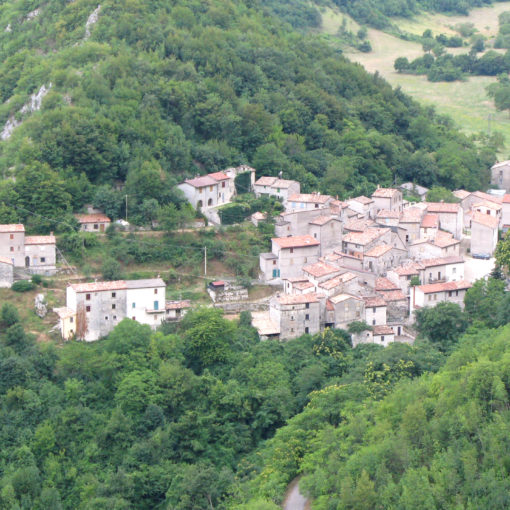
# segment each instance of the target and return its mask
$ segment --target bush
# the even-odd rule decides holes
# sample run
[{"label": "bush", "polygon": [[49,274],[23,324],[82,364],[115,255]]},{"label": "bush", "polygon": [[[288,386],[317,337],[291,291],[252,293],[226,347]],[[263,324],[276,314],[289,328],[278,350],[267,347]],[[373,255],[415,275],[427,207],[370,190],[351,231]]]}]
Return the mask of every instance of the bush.
[{"label": "bush", "polygon": [[20,292],[25,292],[33,290],[35,288],[35,284],[28,280],[21,280],[14,283],[11,288],[13,291]]},{"label": "bush", "polygon": [[104,279],[112,281],[122,279],[122,269],[120,264],[116,259],[110,258],[105,260],[102,266],[102,274]]},{"label": "bush", "polygon": [[7,327],[11,326],[18,322],[19,322],[20,318],[17,309],[13,304],[9,303],[5,303],[2,307],[0,314],[2,324]]},{"label": "bush", "polygon": [[36,274],[32,276],[31,280],[35,285],[39,285],[42,283],[43,279],[41,275],[37,274]]}]

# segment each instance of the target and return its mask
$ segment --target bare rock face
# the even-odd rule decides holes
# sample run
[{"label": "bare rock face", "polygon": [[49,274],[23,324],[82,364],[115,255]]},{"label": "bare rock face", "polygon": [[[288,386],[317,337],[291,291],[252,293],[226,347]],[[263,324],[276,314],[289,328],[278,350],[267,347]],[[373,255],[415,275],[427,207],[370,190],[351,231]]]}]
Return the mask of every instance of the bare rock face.
[{"label": "bare rock face", "polygon": [[43,294],[37,294],[35,298],[35,309],[36,315],[40,317],[40,318],[44,318],[46,316],[47,312],[47,304],[45,300],[45,295]]},{"label": "bare rock face", "polygon": [[90,15],[87,20],[85,27],[85,40],[89,38],[91,34],[91,28],[98,20],[99,14],[100,8],[101,10],[101,5],[98,5],[98,6]]}]

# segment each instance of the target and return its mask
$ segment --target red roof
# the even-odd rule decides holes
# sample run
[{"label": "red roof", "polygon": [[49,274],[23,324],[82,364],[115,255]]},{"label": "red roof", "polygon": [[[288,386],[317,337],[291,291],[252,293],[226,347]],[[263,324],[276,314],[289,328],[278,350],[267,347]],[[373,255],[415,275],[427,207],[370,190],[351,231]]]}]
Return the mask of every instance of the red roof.
[{"label": "red roof", "polygon": [[166,302],[165,306],[166,310],[174,310],[186,308],[190,308],[191,304],[190,300],[184,300],[180,301],[166,301]]},{"label": "red roof", "polygon": [[340,269],[337,267],[329,265],[324,262],[316,262],[318,263],[311,264],[303,267],[303,271],[315,277],[322,277],[331,274],[340,272]]},{"label": "red roof", "polygon": [[377,188],[372,195],[372,197],[385,198],[390,198],[394,196],[398,191],[397,189],[389,188]]},{"label": "red roof", "polygon": [[225,281],[218,280],[220,281],[214,281],[209,284],[215,287],[218,287],[225,286]]},{"label": "red roof", "polygon": [[208,176],[217,181],[219,181],[228,180],[229,178],[227,175],[222,172],[216,172],[208,174]]},{"label": "red roof", "polygon": [[111,221],[109,217],[104,214],[100,213],[95,213],[97,214],[75,214],[75,216],[77,220],[80,224],[89,223],[110,223]]},{"label": "red roof", "polygon": [[450,203],[441,202],[437,203],[428,203],[427,210],[432,213],[458,213],[460,207],[458,203]]},{"label": "red roof", "polygon": [[26,236],[25,239],[25,245],[34,245],[51,244],[55,244],[56,242],[55,236],[51,235],[49,236]]},{"label": "red roof", "polygon": [[472,218],[472,222],[478,223],[494,230],[498,228],[499,224],[499,219],[491,215],[485,214],[478,212],[474,212]]},{"label": "red roof", "polygon": [[288,201],[291,202],[319,203],[324,204],[333,198],[328,195],[322,195],[319,193],[312,193],[310,194],[295,194],[289,197]]},{"label": "red roof", "polygon": [[389,326],[385,325],[376,325],[378,326],[373,326],[373,335],[379,336],[382,335],[390,335],[394,334],[394,333],[393,329]]},{"label": "red roof", "polygon": [[467,281],[461,280],[462,281],[451,282],[437,283],[422,285],[418,287],[424,294],[458,290],[464,290],[469,288],[473,285]]},{"label": "red roof", "polygon": [[4,233],[19,232],[23,232],[25,231],[24,226],[23,224],[2,224],[4,225],[0,225],[0,232]]},{"label": "red roof", "polygon": [[310,224],[312,224],[320,226],[324,225],[330,221],[337,218],[333,218],[333,216],[329,215],[321,215],[323,216],[319,216],[310,222]]},{"label": "red roof", "polygon": [[219,184],[217,180],[207,175],[206,176],[196,177],[192,179],[188,179],[184,182],[196,188],[199,188],[207,186],[215,185]]},{"label": "red roof", "polygon": [[277,179],[276,177],[264,176],[260,177],[254,184],[260,186],[271,186]]},{"label": "red roof", "polygon": [[365,196],[361,195],[362,196],[355,197],[349,200],[351,200],[356,201],[364,205],[369,205],[367,204],[373,203],[373,199],[369,198]]},{"label": "red roof", "polygon": [[399,211],[383,210],[385,209],[381,210],[377,213],[377,217],[386,218],[392,218],[397,219],[400,217],[400,213]]},{"label": "red roof", "polygon": [[365,305],[367,307],[380,307],[387,306],[387,305],[386,301],[382,298],[377,296],[374,296],[370,297],[364,297]]},{"label": "red roof", "polygon": [[420,263],[425,267],[431,267],[450,264],[464,263],[463,257],[457,256],[453,256],[449,257],[435,258],[421,260]]},{"label": "red roof", "polygon": [[394,290],[399,290],[399,287],[392,282],[387,278],[383,277],[381,277],[376,279],[375,289],[378,291],[381,290],[381,291]]},{"label": "red roof", "polygon": [[378,245],[369,251],[365,253],[365,257],[372,257],[377,258],[382,256],[392,250],[392,246],[386,245]]},{"label": "red roof", "polygon": [[72,284],[70,287],[78,293],[87,292],[95,292],[102,291],[119,290],[126,289],[127,287],[126,281],[122,280],[118,281],[110,281],[96,282],[76,284]]},{"label": "red roof", "polygon": [[400,290],[391,290],[389,291],[381,291],[380,293],[386,302],[402,301],[406,301],[407,303],[407,296]]},{"label": "red roof", "polygon": [[289,295],[285,294],[277,297],[278,302],[283,305],[300,304],[304,304],[309,303],[318,302],[317,296],[313,292],[308,294],[301,294]]},{"label": "red roof", "polygon": [[423,218],[421,225],[422,228],[437,228],[439,224],[439,220],[437,215],[435,214],[426,214]]},{"label": "red roof", "polygon": [[370,228],[363,232],[351,232],[347,234],[343,237],[343,241],[347,243],[362,245],[366,245],[385,234],[390,230],[387,228]]},{"label": "red roof", "polygon": [[505,194],[503,198],[503,203],[510,203],[510,194]]},{"label": "red roof", "polygon": [[304,235],[300,236],[293,236],[278,238],[271,238],[281,249],[294,248],[304,247],[311,246],[316,246],[320,245],[319,241],[309,235]]}]

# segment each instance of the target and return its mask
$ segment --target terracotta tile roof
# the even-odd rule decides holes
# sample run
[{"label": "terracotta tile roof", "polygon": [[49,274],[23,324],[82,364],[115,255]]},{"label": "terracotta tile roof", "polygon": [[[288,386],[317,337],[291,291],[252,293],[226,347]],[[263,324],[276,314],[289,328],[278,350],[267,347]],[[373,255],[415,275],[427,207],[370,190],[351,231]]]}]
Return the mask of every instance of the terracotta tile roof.
[{"label": "terracotta tile roof", "polygon": [[53,308],[53,311],[58,315],[60,319],[64,319],[76,316],[76,312],[70,308],[66,307],[59,307],[57,308]]},{"label": "terracotta tile roof", "polygon": [[453,195],[457,198],[461,199],[462,200],[471,195],[471,192],[461,189],[453,191]]},{"label": "terracotta tile roof", "polygon": [[74,215],[80,224],[91,223],[110,223],[111,221],[109,217],[104,214],[100,213],[94,214],[76,214]]},{"label": "terracotta tile roof", "polygon": [[280,328],[278,324],[271,319],[268,312],[252,312],[252,326],[258,331],[259,335],[276,335],[280,334]]},{"label": "terracotta tile roof", "polygon": [[281,179],[277,179],[272,185],[272,187],[277,188],[281,188],[285,189],[296,183],[296,181],[290,180]]},{"label": "terracotta tile roof", "polygon": [[510,194],[505,194],[503,198],[503,203],[510,203]]},{"label": "terracotta tile roof", "polygon": [[298,290],[304,290],[308,289],[316,287],[315,286],[312,282],[308,281],[303,281],[305,282],[299,282],[294,284],[293,287],[294,288]]},{"label": "terracotta tile roof", "polygon": [[376,291],[398,290],[399,290],[399,287],[392,282],[387,278],[383,277],[381,277],[376,279],[375,288]]},{"label": "terracotta tile roof", "polygon": [[407,302],[407,296],[400,290],[392,290],[390,291],[381,291],[379,292],[380,294],[386,302],[405,301]]},{"label": "terracotta tile roof", "polygon": [[251,217],[258,220],[263,220],[267,218],[267,214],[259,211],[253,213]]},{"label": "terracotta tile roof", "polygon": [[476,191],[472,194],[475,196],[482,199],[482,200],[487,201],[498,204],[502,204],[502,198],[498,196],[489,194],[481,191]]},{"label": "terracotta tile roof", "polygon": [[330,221],[334,219],[336,220],[337,219],[330,215],[323,215],[317,217],[313,220],[309,222],[311,224],[320,226],[324,225]]},{"label": "terracotta tile roof", "polygon": [[209,177],[219,182],[224,180],[228,180],[229,178],[225,173],[221,172],[216,172],[208,174],[208,178]]},{"label": "terracotta tile roof", "polygon": [[279,247],[283,249],[304,247],[311,246],[316,246],[320,245],[319,241],[309,235],[303,235],[299,236],[294,236],[278,238],[271,238]]},{"label": "terracotta tile roof", "polygon": [[458,256],[453,256],[451,257],[433,258],[420,260],[420,263],[425,267],[433,267],[443,265],[453,264],[464,263],[463,257]]},{"label": "terracotta tile roof", "polygon": [[357,278],[355,274],[348,272],[342,274],[329,279],[319,284],[319,288],[320,287],[326,290],[330,290],[340,285]]},{"label": "terracotta tile roof", "polygon": [[394,196],[398,191],[397,189],[389,188],[377,188],[372,195],[372,197],[385,198],[390,198]]},{"label": "terracotta tile roof", "polygon": [[312,193],[310,194],[294,194],[289,197],[288,201],[293,202],[316,203],[324,204],[333,198],[328,195],[323,195],[319,193]]},{"label": "terracotta tile roof", "polygon": [[55,236],[51,235],[49,236],[26,236],[25,239],[25,245],[34,245],[51,244],[55,244],[56,242]]},{"label": "terracotta tile roof", "polygon": [[469,289],[472,285],[468,282],[463,280],[461,281],[452,282],[436,283],[418,286],[419,289],[425,294],[449,291]]},{"label": "terracotta tile roof", "polygon": [[11,259],[9,258],[0,256],[0,263],[9,264],[9,265],[13,265],[13,263]]},{"label": "terracotta tile roof", "polygon": [[421,223],[421,227],[424,228],[438,228],[439,222],[439,217],[435,214],[425,214]]},{"label": "terracotta tile roof", "polygon": [[0,225],[0,232],[3,233],[20,232],[24,232],[25,230],[24,225],[22,224],[2,224],[4,225]]},{"label": "terracotta tile roof", "polygon": [[260,186],[271,186],[277,179],[277,177],[263,176],[259,178],[254,184]]},{"label": "terracotta tile roof", "polygon": [[343,237],[343,241],[347,243],[362,245],[363,246],[377,239],[388,232],[389,232],[389,228],[370,228],[363,232],[351,232],[347,234]]},{"label": "terracotta tile roof", "polygon": [[378,296],[372,296],[370,297],[364,297],[365,305],[367,308],[370,307],[380,307],[387,306],[387,305],[386,301],[382,298]]},{"label": "terracotta tile roof", "polygon": [[361,219],[354,219],[350,220],[344,224],[344,231],[352,231],[363,232],[371,226],[375,225],[375,222],[373,220]]},{"label": "terracotta tile roof", "polygon": [[72,284],[71,287],[74,291],[78,293],[87,292],[96,292],[116,290],[122,290],[127,288],[126,281],[122,280],[117,281],[107,281],[86,283],[76,284]]},{"label": "terracotta tile roof", "polygon": [[381,210],[377,213],[377,217],[386,218],[392,218],[397,219],[399,218],[401,213],[398,211],[383,210],[385,209]]},{"label": "terracotta tile roof", "polygon": [[216,185],[219,183],[215,179],[207,175],[206,176],[196,177],[192,179],[188,179],[184,182],[196,188],[201,188],[207,186]]},{"label": "terracotta tile roof", "polygon": [[291,295],[285,294],[276,297],[277,301],[282,305],[304,304],[309,303],[313,303],[318,302],[317,294],[313,293],[307,294],[295,294]]},{"label": "terracotta tile roof", "polygon": [[386,335],[393,335],[394,333],[393,329],[389,326],[385,325],[376,325],[378,326],[373,326],[373,335],[377,336]]},{"label": "terracotta tile roof", "polygon": [[433,244],[441,248],[444,248],[455,244],[459,244],[461,242],[458,240],[454,239],[452,234],[439,230],[437,233],[435,238]]},{"label": "terracotta tile roof", "polygon": [[492,202],[485,200],[484,201],[474,204],[473,204],[472,208],[475,209],[481,207],[483,207],[497,211],[500,211],[502,208],[501,201],[500,203]]},{"label": "terracotta tile roof", "polygon": [[499,224],[499,219],[493,216],[485,214],[478,212],[474,212],[472,218],[472,222],[478,223],[494,230],[498,228]]},{"label": "terracotta tile roof", "polygon": [[419,263],[410,263],[393,269],[393,272],[400,276],[406,276],[419,275],[419,271],[423,268]]},{"label": "terracotta tile roof", "polygon": [[168,310],[174,310],[186,308],[190,308],[191,304],[190,300],[183,300],[179,301],[166,301],[165,305],[165,309]]},{"label": "terracotta tile roof", "polygon": [[427,204],[427,211],[431,213],[458,213],[460,206],[458,203],[448,203],[444,202],[434,203],[432,202]]},{"label": "terracotta tile roof", "polygon": [[334,311],[334,307],[332,302],[328,299],[326,302],[326,309],[330,311]]},{"label": "terracotta tile roof", "polygon": [[392,250],[392,246],[386,245],[378,245],[370,250],[364,254],[366,258],[367,257],[372,257],[377,258],[382,256]]},{"label": "terracotta tile roof", "polygon": [[356,296],[349,294],[342,293],[337,295],[330,298],[330,300],[333,304],[337,304],[341,302],[346,301],[350,299],[353,299],[358,301],[362,301],[362,299]]},{"label": "terracotta tile roof", "polygon": [[318,263],[311,264],[303,267],[303,271],[315,277],[322,277],[330,274],[337,273],[341,270],[338,267],[332,266],[324,262],[316,262]]},{"label": "terracotta tile roof", "polygon": [[348,200],[348,202],[351,201],[355,201],[360,203],[364,205],[367,205],[374,202],[373,199],[369,198],[365,196],[361,195],[362,196],[355,197],[351,199]]},{"label": "terracotta tile roof", "polygon": [[424,213],[423,209],[418,207],[407,207],[402,213],[400,220],[401,223],[419,223],[421,220]]}]

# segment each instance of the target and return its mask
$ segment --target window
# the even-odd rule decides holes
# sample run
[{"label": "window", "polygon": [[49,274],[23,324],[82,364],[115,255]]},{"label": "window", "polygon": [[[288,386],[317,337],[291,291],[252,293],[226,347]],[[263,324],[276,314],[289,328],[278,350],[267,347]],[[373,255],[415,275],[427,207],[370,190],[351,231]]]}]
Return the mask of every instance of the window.
[{"label": "window", "polygon": [[14,239],[14,235],[12,234],[10,234],[10,238],[11,240]]},{"label": "window", "polygon": [[222,188],[225,188],[225,182],[222,182]]},{"label": "window", "polygon": [[158,288],[154,289],[154,294],[158,294],[158,289],[156,289]]},{"label": "window", "polygon": [[376,320],[374,318],[372,321],[372,325],[375,325],[376,324]]},{"label": "window", "polygon": [[116,298],[116,292],[112,292],[111,296],[112,298]]},{"label": "window", "polygon": [[11,246],[10,249],[11,252],[14,252],[14,247]]},{"label": "window", "polygon": [[437,294],[434,294],[434,299],[436,302],[437,298]]},{"label": "window", "polygon": [[314,233],[313,235],[316,240],[317,237],[317,233]]},{"label": "window", "polygon": [[41,263],[45,263],[45,257],[41,257],[40,260]]},{"label": "window", "polygon": [[385,338],[384,336],[385,335],[381,336],[381,341],[384,342]]},{"label": "window", "polygon": [[199,193],[202,193],[203,192],[203,188],[199,188]]},{"label": "window", "polygon": [[293,253],[294,251],[294,249],[292,248],[290,248],[290,253]]},{"label": "window", "polygon": [[73,323],[74,322],[74,318],[72,317],[70,317],[70,323]]},{"label": "window", "polygon": [[154,310],[159,310],[159,303],[156,299],[156,301],[154,301]]},{"label": "window", "polygon": [[91,298],[91,294],[86,294],[86,300],[90,300]]},{"label": "window", "polygon": [[457,297],[459,295],[459,291],[457,289],[456,294]]},{"label": "window", "polygon": [[133,315],[132,320],[136,320],[136,317],[134,316]]},{"label": "window", "polygon": [[158,316],[154,315],[154,321],[157,321],[157,317]]},{"label": "window", "polygon": [[406,242],[409,242],[409,235],[406,235]]},{"label": "window", "polygon": [[490,211],[488,209],[486,212],[487,215],[490,215]]},{"label": "window", "polygon": [[432,296],[430,295],[428,295],[428,301],[431,301],[432,300]]},{"label": "window", "polygon": [[305,327],[305,334],[308,334],[309,332],[309,328],[307,327]]},{"label": "window", "polygon": [[456,274],[456,268],[455,266],[452,270],[452,273],[455,274]]},{"label": "window", "polygon": [[117,316],[115,314],[113,317],[113,320],[117,320]]},{"label": "window", "polygon": [[108,320],[108,316],[105,316],[105,320]]},{"label": "window", "polygon": [[309,309],[310,306],[309,303],[306,303],[305,308],[308,309]]},{"label": "window", "polygon": [[291,315],[290,318],[291,321],[294,321],[294,315]]},{"label": "window", "polygon": [[116,309],[116,304],[112,304],[112,310]]},{"label": "window", "polygon": [[375,315],[376,311],[376,307],[373,307],[373,312]]},{"label": "window", "polygon": [[86,312],[90,312],[91,310],[91,306],[86,306]]},{"label": "window", "polygon": [[213,190],[213,186],[210,186],[209,189],[212,193]]},{"label": "window", "polygon": [[451,297],[453,293],[452,291],[449,291],[448,295],[450,296],[448,297]]},{"label": "window", "polygon": [[318,208],[319,206],[320,205],[316,203],[315,206],[315,208]]},{"label": "window", "polygon": [[94,224],[94,228],[93,226],[94,230],[98,230],[98,224]]},{"label": "window", "polygon": [[305,316],[305,320],[309,320],[309,314],[306,314]]},{"label": "window", "polygon": [[132,306],[133,309],[136,308],[136,303],[134,302],[133,301]]},{"label": "window", "polygon": [[273,265],[276,265],[276,260],[273,260]]}]

